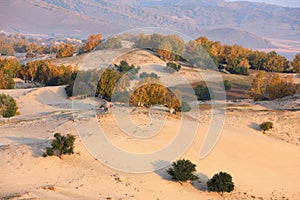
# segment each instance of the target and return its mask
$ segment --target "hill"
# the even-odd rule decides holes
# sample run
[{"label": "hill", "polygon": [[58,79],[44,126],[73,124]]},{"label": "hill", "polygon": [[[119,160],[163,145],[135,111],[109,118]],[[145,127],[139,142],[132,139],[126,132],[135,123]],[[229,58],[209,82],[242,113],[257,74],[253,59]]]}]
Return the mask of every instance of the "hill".
[{"label": "hill", "polygon": [[[0,30],[11,32],[36,33],[63,35],[67,35],[79,37],[84,37],[93,32],[100,32],[108,35],[136,27],[157,26],[177,30],[190,35],[196,37],[205,32],[207,36],[223,42],[237,43],[251,48],[253,43],[256,48],[269,46],[268,42],[259,37],[264,37],[299,40],[299,14],[300,8],[290,8],[282,7],[261,3],[239,2],[228,2],[221,0],[208,1],[208,0],[193,1],[171,0],[152,1],[148,0],[140,2],[132,0],[125,1],[113,0],[115,1],[101,0],[70,1],[62,0],[22,0],[18,1],[4,1],[0,2],[0,15],[1,21]],[[230,38],[224,36],[222,29],[230,28]]]}]

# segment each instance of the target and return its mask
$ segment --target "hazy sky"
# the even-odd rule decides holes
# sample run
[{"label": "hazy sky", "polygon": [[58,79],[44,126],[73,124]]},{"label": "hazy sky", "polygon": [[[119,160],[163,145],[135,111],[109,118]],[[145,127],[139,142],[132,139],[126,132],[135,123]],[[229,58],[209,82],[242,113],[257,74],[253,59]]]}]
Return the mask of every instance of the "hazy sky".
[{"label": "hazy sky", "polygon": [[[272,4],[283,6],[294,7],[300,7],[300,0],[248,0],[246,1],[259,2],[263,2],[267,3]],[[226,0],[229,1],[242,1],[240,0]]]}]

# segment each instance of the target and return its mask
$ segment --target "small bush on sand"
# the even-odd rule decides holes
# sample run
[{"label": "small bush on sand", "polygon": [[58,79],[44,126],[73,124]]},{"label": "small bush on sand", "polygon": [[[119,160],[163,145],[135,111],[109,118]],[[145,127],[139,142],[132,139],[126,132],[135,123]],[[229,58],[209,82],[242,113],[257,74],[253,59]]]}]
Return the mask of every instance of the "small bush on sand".
[{"label": "small bush on sand", "polygon": [[69,134],[65,136],[64,136],[59,133],[55,133],[54,135],[55,139],[52,142],[52,147],[48,147],[47,146],[46,151],[43,155],[44,157],[56,155],[56,157],[57,155],[60,159],[63,154],[73,154],[74,152],[74,144],[75,138],[74,136]]},{"label": "small bush on sand", "polygon": [[173,180],[181,182],[185,182],[189,180],[195,180],[199,178],[197,176],[193,174],[196,170],[196,165],[191,162],[191,161],[183,159],[177,161],[172,163],[172,165],[167,171],[167,173],[171,176]]},{"label": "small bush on sand", "polygon": [[230,192],[234,190],[234,183],[233,183],[231,175],[225,172],[221,172],[219,173],[214,175],[212,179],[211,179],[207,182],[207,186],[210,191],[212,191],[220,193],[226,192]]},{"label": "small bush on sand", "polygon": [[261,130],[265,131],[269,130],[273,128],[273,123],[271,122],[264,122],[261,124],[260,125]]}]

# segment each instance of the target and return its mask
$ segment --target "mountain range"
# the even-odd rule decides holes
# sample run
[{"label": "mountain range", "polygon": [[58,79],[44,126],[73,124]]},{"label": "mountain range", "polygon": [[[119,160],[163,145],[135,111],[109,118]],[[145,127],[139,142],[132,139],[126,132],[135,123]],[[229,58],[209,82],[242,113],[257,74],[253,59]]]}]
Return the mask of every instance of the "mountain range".
[{"label": "mountain range", "polygon": [[201,35],[205,35],[212,39],[231,44],[236,43],[252,48],[269,48],[273,45],[264,37],[280,39],[296,40],[300,41],[300,8],[293,8],[283,7],[261,3],[247,2],[243,1],[237,2],[229,2],[222,0],[145,0],[141,1],[135,0],[38,0],[15,0],[13,1],[5,0],[0,2],[0,30],[9,33],[32,33],[45,34],[55,36],[69,36],[83,38],[92,33],[101,33],[107,36],[134,28],[147,27],[159,27],[171,29],[184,33],[192,37],[197,37]]}]

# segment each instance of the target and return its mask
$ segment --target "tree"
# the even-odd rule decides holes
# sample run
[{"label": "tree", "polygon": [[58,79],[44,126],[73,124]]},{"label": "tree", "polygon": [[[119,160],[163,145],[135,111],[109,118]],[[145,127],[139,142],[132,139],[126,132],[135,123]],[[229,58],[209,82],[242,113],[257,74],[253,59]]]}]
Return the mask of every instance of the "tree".
[{"label": "tree", "polygon": [[293,78],[294,77],[290,76],[283,78],[278,74],[272,74],[268,77],[267,81],[266,90],[266,94],[267,98],[272,99],[280,98],[291,95],[295,93],[297,89],[297,87],[294,83]]},{"label": "tree", "polygon": [[55,139],[53,140],[51,144],[52,146],[46,148],[46,152],[43,155],[44,157],[56,155],[56,157],[57,155],[60,159],[63,154],[73,154],[74,152],[74,144],[75,138],[73,135],[67,134],[66,136],[62,135],[59,133],[55,133],[54,136]]},{"label": "tree", "polygon": [[211,191],[217,192],[220,193],[226,192],[230,192],[234,190],[234,183],[233,183],[231,175],[225,172],[221,172],[219,173],[214,175],[212,179],[208,180],[207,185],[208,189]]},{"label": "tree", "polygon": [[248,93],[250,97],[252,97],[254,101],[259,101],[263,99],[265,92],[266,89],[265,86],[266,72],[262,71],[260,71],[255,77],[252,82],[251,85],[250,89]]},{"label": "tree", "polygon": [[0,94],[0,115],[6,118],[8,118],[16,115],[17,113],[18,108],[15,100],[10,95]]},{"label": "tree", "polygon": [[201,84],[200,84],[194,89],[196,96],[197,94],[198,100],[210,100],[212,95],[209,90],[208,87],[206,87]]},{"label": "tree", "polygon": [[83,45],[83,50],[82,48],[83,53],[91,52],[100,42],[102,38],[102,34],[93,34],[89,35],[89,36],[84,46]]},{"label": "tree", "polygon": [[291,61],[291,65],[292,67],[294,72],[299,73],[300,73],[300,53],[296,54],[292,62]]},{"label": "tree", "polygon": [[263,65],[263,69],[270,72],[286,72],[289,66],[288,65],[288,60],[284,57],[279,55],[274,51],[270,51],[272,52],[267,53],[266,60]]},{"label": "tree", "polygon": [[196,172],[196,165],[194,164],[189,160],[182,159],[172,163],[172,165],[167,171],[167,173],[171,176],[173,180],[181,182],[185,182],[189,180],[195,180],[199,178],[195,175],[192,173]]},{"label": "tree", "polygon": [[267,76],[265,72],[261,71],[256,75],[251,85],[250,89],[248,93],[250,97],[252,97],[254,101],[258,101],[266,99],[273,99],[280,98],[294,94],[297,90],[298,86],[294,83],[293,78],[292,76],[282,77],[278,74],[274,73],[268,75]]},{"label": "tree", "polygon": [[56,57],[56,58],[60,58],[69,57],[73,56],[74,52],[74,48],[72,44],[62,44],[60,45],[59,45],[57,50]]}]

